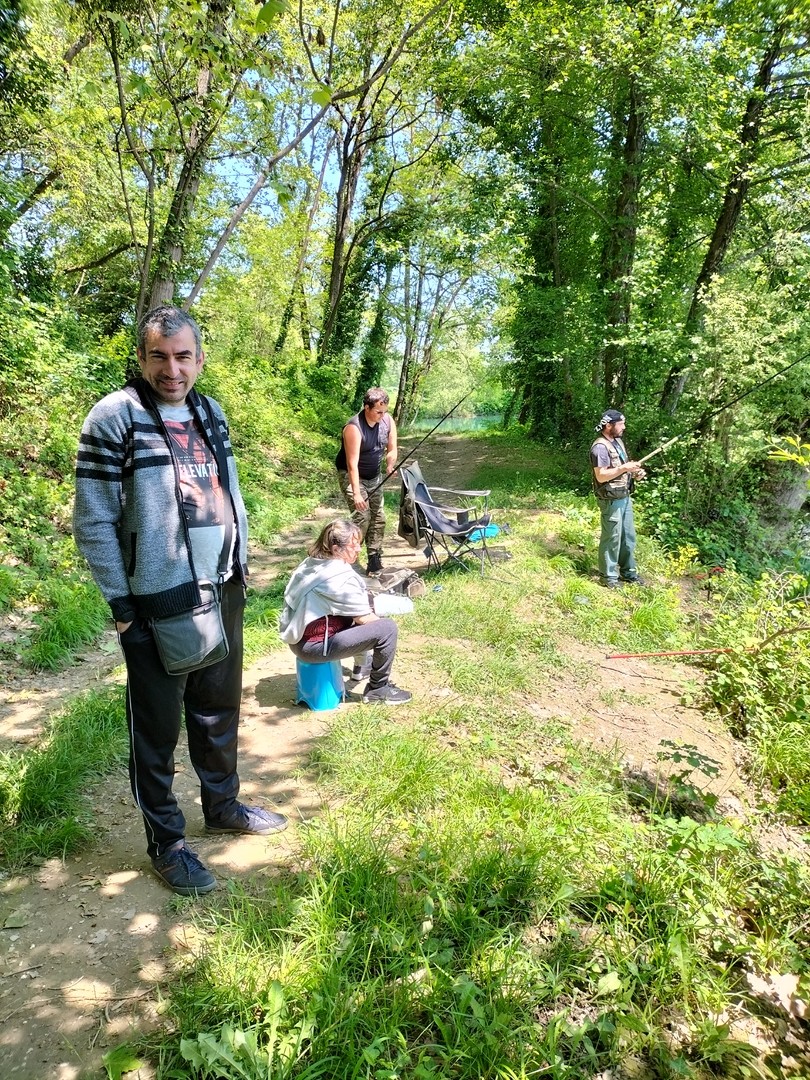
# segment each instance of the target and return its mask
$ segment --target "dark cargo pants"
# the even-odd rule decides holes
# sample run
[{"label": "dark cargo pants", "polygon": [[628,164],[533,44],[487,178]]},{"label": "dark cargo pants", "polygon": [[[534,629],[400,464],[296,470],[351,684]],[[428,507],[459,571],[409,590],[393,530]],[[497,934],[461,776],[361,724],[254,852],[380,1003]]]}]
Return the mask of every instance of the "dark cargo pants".
[{"label": "dark cargo pants", "polygon": [[368,554],[381,554],[385,528],[384,493],[382,484],[369,494],[369,489],[378,485],[382,477],[378,476],[373,479],[360,479],[361,493],[368,506],[365,511],[355,510],[353,492],[348,472],[344,470],[337,470],[342,493],[351,512],[351,520],[360,528]]}]

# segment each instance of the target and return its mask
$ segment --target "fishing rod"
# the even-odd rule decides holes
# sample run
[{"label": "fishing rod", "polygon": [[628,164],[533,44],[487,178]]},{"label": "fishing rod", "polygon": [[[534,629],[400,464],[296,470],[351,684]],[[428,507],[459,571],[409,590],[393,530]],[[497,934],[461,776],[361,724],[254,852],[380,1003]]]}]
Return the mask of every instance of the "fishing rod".
[{"label": "fishing rod", "polygon": [[417,444],[395,464],[393,468],[373,487],[366,490],[369,496],[385,483],[416,451],[451,415],[473,392],[477,388],[473,387],[451,408]]},{"label": "fishing rod", "polygon": [[706,415],[693,427],[681,434],[677,435],[643,457],[637,463],[642,464],[669,447],[682,438],[691,434],[703,427],[715,416],[729,408],[734,404],[763,387],[769,382],[786,372],[809,357],[810,351],[747,390],[739,394],[726,403]]}]

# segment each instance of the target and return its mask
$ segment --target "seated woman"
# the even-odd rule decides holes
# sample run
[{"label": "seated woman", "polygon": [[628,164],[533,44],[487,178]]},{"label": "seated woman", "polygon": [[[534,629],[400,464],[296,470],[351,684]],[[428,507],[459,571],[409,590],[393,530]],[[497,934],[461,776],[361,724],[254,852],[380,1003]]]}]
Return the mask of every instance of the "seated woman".
[{"label": "seated woman", "polygon": [[361,530],[351,522],[339,519],[327,525],[309,549],[309,556],[294,570],[285,592],[285,604],[280,621],[280,636],[298,658],[308,663],[325,663],[373,651],[370,674],[362,699],[366,703],[402,704],[411,700],[412,695],[389,681],[396,648],[398,629],[392,618],[379,618],[373,611],[363,580],[352,568],[362,544]]}]

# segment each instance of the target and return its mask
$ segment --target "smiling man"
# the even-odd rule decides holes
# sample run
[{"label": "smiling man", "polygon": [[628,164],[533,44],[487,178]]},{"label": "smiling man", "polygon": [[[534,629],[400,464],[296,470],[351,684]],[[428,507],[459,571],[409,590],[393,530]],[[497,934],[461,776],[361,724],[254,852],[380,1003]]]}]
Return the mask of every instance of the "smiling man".
[{"label": "smiling man", "polygon": [[[184,713],[191,761],[199,779],[203,814],[208,832],[268,834],[287,827],[284,816],[238,803],[237,742],[242,683],[242,631],[246,578],[247,522],[226,420],[219,404],[193,389],[205,361],[198,325],[187,313],[170,306],[149,311],[139,327],[137,353],[142,375],[96,403],[83,425],[77,458],[74,536],[113,614],[128,672],[126,707],[130,746],[130,778],[133,797],[143,816],[149,854],[155,873],[181,896],[205,893],[216,887],[215,878],[185,842],[185,820],[173,792],[174,754]],[[181,676],[166,673],[156,646],[150,620],[186,612],[201,603],[201,584],[218,591],[229,652],[224,659]]]}]

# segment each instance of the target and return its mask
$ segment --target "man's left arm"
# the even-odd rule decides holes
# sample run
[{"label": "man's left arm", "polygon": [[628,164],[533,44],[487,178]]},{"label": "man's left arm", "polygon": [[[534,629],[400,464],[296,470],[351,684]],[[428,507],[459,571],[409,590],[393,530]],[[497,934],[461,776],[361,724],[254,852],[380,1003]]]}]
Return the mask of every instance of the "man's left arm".
[{"label": "man's left arm", "polygon": [[396,424],[392,416],[390,419],[390,427],[386,452],[386,474],[392,474],[395,467],[398,455],[398,440]]}]

